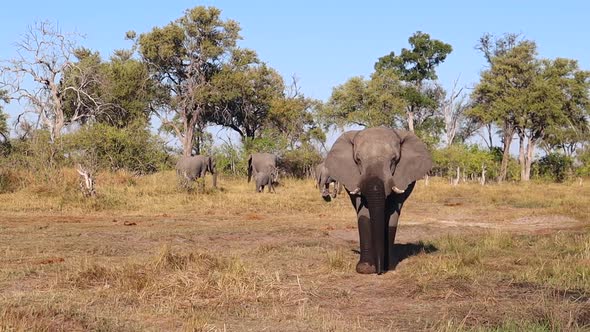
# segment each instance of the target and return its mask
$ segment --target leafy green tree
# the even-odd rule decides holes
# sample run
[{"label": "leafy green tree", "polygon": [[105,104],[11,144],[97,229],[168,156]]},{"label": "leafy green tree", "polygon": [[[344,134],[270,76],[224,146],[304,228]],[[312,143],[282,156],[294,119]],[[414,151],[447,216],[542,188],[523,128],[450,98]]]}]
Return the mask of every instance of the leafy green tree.
[{"label": "leafy green tree", "polygon": [[366,80],[362,77],[353,77],[342,85],[335,87],[329,100],[322,108],[321,113],[322,122],[328,125],[336,125],[340,127],[352,124],[367,127],[371,127],[383,125],[388,126],[394,126],[400,123],[406,103],[402,98],[403,87],[396,73],[392,70],[382,70],[372,74],[370,79]]},{"label": "leafy green tree", "polygon": [[526,108],[518,119],[517,131],[521,145],[520,151],[524,150],[522,141],[526,140],[526,152],[520,154],[522,180],[530,180],[531,167],[536,146],[544,139],[547,132],[551,130],[567,128],[588,128],[587,112],[590,105],[590,71],[584,71],[579,69],[577,61],[563,58],[558,58],[554,60],[543,59],[538,62],[538,68],[530,92],[525,95],[529,98],[526,102]]},{"label": "leafy green tree", "polygon": [[138,40],[140,53],[143,59],[148,65],[150,75],[166,93],[159,106],[156,110],[163,124],[172,128],[182,143],[183,147],[183,153],[186,157],[191,154],[196,130],[202,131],[205,126],[204,114],[213,107],[210,102],[214,95],[211,89],[213,76],[219,72],[221,66],[230,53],[239,38],[240,29],[238,23],[232,20],[223,21],[220,16],[222,11],[213,7],[198,6],[185,12],[182,17],[161,28],[156,26],[151,32],[140,35]]},{"label": "leafy green tree", "polygon": [[286,92],[278,98],[274,99],[269,114],[267,126],[269,129],[279,133],[287,139],[290,149],[296,149],[302,144],[308,144],[313,145],[314,141],[322,146],[326,139],[324,131],[319,127],[318,114],[321,105],[321,101],[306,97],[299,91],[295,78],[293,82],[288,88]]},{"label": "leafy green tree", "polygon": [[503,137],[503,157],[498,181],[502,181],[506,178],[508,163],[510,156],[509,152],[513,137],[518,125],[518,119],[526,110],[526,100],[532,86],[536,71],[535,57],[536,53],[536,46],[534,42],[524,40],[508,49],[503,49],[492,54],[488,58],[491,62],[490,68],[482,72],[480,81],[472,93],[472,99],[475,105],[469,112],[470,116],[482,123],[493,123],[502,129]]},{"label": "leafy green tree", "polygon": [[504,135],[504,154],[500,178],[504,178],[509,157],[509,148],[514,132],[519,136],[519,160],[521,167],[521,180],[525,181],[529,180],[535,148],[547,133],[570,128],[587,126],[587,111],[589,103],[588,91],[590,87],[590,73],[579,69],[576,61],[567,59],[537,59],[535,43],[527,40],[519,42],[495,56],[489,58],[492,64],[490,68],[482,73],[481,80],[472,94],[476,104],[472,114],[484,121],[492,121],[502,128]]},{"label": "leafy green tree", "polygon": [[114,54],[105,66],[107,82],[107,98],[105,101],[108,106],[105,111],[98,115],[97,120],[118,127],[124,127],[136,122],[140,121],[147,123],[149,119],[151,103],[157,98],[157,92],[153,81],[149,79],[149,73],[147,67],[143,62],[126,56],[126,54]]},{"label": "leafy green tree", "polygon": [[437,87],[426,83],[437,80],[436,68],[445,61],[446,57],[452,52],[452,46],[439,40],[431,39],[429,34],[418,31],[409,37],[408,41],[411,46],[410,49],[403,48],[398,56],[393,52],[380,58],[375,65],[376,72],[380,72],[386,70],[393,70],[398,76],[401,81],[405,83],[402,96],[406,103],[406,123],[407,127],[411,132],[415,131],[416,119],[428,126],[432,125],[433,121],[426,121],[434,115],[433,110],[436,110],[440,105],[439,95],[436,91]]},{"label": "leafy green tree", "polygon": [[259,61],[254,51],[243,49],[237,49],[232,52],[231,60],[221,66],[221,70],[213,78],[212,83],[214,87],[214,100],[215,108],[206,113],[207,121],[232,129],[239,134],[243,141],[247,139],[253,139],[259,135],[261,130],[267,125],[273,104],[277,100],[282,98],[285,87],[282,78],[279,73],[265,64]]},{"label": "leafy green tree", "polygon": [[150,104],[157,98],[154,82],[150,80],[146,65],[142,62],[132,58],[133,50],[117,50],[108,62],[102,60],[99,53],[83,48],[74,51],[78,61],[65,71],[64,76],[60,84],[64,86],[76,85],[83,89],[64,89],[63,100],[64,111],[67,117],[78,119],[79,122],[84,123],[90,119],[121,128],[129,125],[137,121],[141,121],[147,124],[150,112]]}]

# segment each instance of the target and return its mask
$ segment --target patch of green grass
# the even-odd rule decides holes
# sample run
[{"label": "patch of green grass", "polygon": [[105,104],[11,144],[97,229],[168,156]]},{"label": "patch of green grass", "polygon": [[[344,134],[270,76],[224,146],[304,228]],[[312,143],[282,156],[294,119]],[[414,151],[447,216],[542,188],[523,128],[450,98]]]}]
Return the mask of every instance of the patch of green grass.
[{"label": "patch of green grass", "polygon": [[432,278],[446,277],[470,280],[476,282],[493,279],[500,279],[506,283],[528,283],[544,287],[550,287],[563,290],[575,289],[590,294],[590,263],[588,259],[590,247],[590,234],[561,233],[540,236],[536,235],[520,235],[498,232],[492,232],[484,235],[467,237],[448,236],[432,241],[432,245],[439,249],[427,259],[419,260],[412,268],[420,275]]}]

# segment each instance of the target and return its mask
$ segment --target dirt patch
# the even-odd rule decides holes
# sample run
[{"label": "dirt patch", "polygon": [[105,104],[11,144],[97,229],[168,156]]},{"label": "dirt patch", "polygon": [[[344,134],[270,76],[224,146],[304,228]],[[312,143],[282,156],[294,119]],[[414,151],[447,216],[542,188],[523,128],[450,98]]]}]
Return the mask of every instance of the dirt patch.
[{"label": "dirt patch", "polygon": [[50,264],[60,263],[65,261],[65,259],[61,257],[50,257],[52,258],[47,258],[38,260],[33,263],[35,264],[39,264],[43,265]]},{"label": "dirt patch", "polygon": [[247,220],[264,220],[265,218],[265,217],[259,214],[253,213],[248,213],[244,216],[246,219]]},{"label": "dirt patch", "polygon": [[461,218],[453,219],[446,219],[430,220],[425,222],[413,221],[404,221],[405,224],[412,225],[425,225],[436,227],[449,227],[470,228],[495,229],[519,232],[536,232],[546,230],[567,230],[574,229],[586,226],[587,222],[580,221],[570,217],[557,215],[549,215],[545,216],[528,216],[515,219],[502,221],[488,220],[474,221]]}]

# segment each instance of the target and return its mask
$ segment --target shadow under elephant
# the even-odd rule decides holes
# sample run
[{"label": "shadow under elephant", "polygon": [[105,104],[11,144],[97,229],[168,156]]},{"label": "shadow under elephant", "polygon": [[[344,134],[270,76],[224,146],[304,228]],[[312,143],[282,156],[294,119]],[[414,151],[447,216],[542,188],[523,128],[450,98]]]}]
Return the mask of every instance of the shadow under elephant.
[{"label": "shadow under elephant", "polygon": [[[421,242],[409,243],[402,243],[404,244],[397,243],[393,244],[393,249],[394,255],[391,257],[389,257],[389,269],[394,270],[397,266],[400,263],[404,260],[411,257],[422,253],[427,254],[433,253],[439,250],[437,247],[431,244],[425,244]],[[354,252],[360,255],[360,251],[357,249],[353,249]]]}]

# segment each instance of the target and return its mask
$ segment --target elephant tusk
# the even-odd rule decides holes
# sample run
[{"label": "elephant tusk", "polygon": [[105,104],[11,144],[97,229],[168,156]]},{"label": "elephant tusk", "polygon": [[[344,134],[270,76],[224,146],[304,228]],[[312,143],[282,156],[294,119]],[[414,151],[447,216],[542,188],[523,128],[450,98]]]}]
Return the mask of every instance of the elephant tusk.
[{"label": "elephant tusk", "polygon": [[355,190],[349,192],[350,194],[355,195],[360,194],[360,188],[356,188]]},{"label": "elephant tusk", "polygon": [[395,186],[393,186],[392,189],[395,193],[399,194],[403,194],[405,191],[406,190],[402,190],[398,188]]}]

